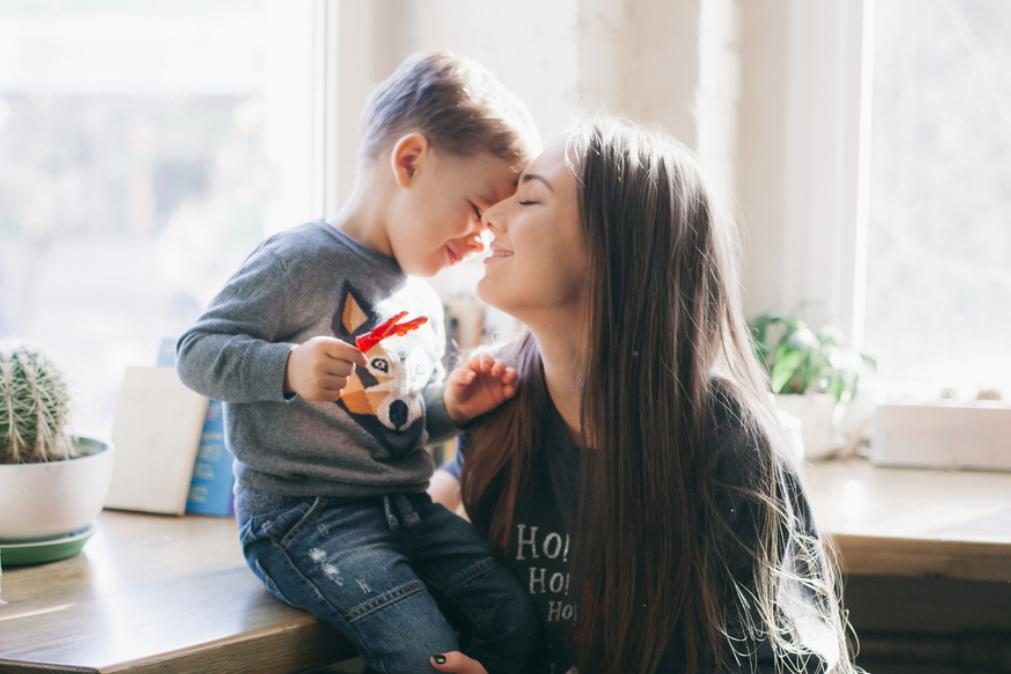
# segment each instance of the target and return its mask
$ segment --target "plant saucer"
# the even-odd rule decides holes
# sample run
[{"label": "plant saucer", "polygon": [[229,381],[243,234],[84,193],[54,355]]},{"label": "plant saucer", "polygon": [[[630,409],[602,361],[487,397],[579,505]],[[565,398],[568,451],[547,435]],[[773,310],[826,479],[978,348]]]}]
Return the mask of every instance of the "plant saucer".
[{"label": "plant saucer", "polygon": [[5,568],[17,566],[40,564],[57,561],[69,558],[79,553],[96,528],[91,523],[80,530],[57,536],[40,539],[13,541],[0,541],[0,563]]}]

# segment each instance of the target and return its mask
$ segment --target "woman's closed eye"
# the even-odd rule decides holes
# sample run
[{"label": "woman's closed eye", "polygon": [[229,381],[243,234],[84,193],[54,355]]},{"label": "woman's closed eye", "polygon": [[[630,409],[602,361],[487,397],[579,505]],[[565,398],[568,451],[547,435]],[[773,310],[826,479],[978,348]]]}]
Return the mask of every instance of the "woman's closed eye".
[{"label": "woman's closed eye", "polygon": [[477,205],[472,202],[469,202],[472,210],[476,218],[480,221],[483,214],[481,209]]},{"label": "woman's closed eye", "polygon": [[522,206],[527,206],[539,204],[541,202],[530,200],[518,200],[517,203]]}]

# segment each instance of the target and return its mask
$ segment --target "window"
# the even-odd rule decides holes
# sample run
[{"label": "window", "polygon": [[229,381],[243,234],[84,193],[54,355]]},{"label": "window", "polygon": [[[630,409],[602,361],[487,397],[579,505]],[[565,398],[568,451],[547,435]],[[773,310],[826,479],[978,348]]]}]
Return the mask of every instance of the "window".
[{"label": "window", "polygon": [[213,294],[266,233],[294,225],[313,217],[313,4],[216,0],[134,3],[111,0],[85,2],[6,2],[0,9],[0,185],[0,337],[27,338],[45,349],[68,373],[75,400],[74,428],[91,435],[108,436],[124,368],[130,364],[154,365],[160,340],[175,337],[192,323]]},{"label": "window", "polygon": [[969,389],[1004,387],[1005,398],[1011,393],[1011,356],[1007,353],[1011,338],[1011,157],[1011,4],[1004,0],[876,0],[875,22],[865,321],[865,350],[878,357],[881,375],[890,381],[914,384],[929,395],[944,386]]}]

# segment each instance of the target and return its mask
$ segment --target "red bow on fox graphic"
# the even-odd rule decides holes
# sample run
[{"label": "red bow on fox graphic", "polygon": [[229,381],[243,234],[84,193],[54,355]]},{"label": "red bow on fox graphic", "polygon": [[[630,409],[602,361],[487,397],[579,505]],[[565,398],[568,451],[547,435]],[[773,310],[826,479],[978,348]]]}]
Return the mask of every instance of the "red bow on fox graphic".
[{"label": "red bow on fox graphic", "polygon": [[[424,428],[425,412],[422,392],[438,367],[432,352],[430,333],[420,330],[415,333],[387,338],[369,348],[365,353],[368,363],[367,368],[356,368],[337,403],[362,428],[395,457],[400,457],[418,447]],[[345,282],[341,295],[342,299],[331,326],[335,336],[354,345],[355,338],[368,332],[383,319],[350,283]]]}]

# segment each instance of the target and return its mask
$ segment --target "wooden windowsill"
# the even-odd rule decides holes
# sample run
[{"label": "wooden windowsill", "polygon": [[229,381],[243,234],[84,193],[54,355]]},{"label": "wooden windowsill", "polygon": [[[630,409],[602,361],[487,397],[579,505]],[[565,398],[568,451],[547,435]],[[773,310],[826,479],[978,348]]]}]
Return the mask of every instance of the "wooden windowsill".
[{"label": "wooden windowsill", "polygon": [[3,573],[0,612],[0,672],[158,672],[173,671],[281,673],[302,670],[354,656],[355,650],[340,635],[303,612],[289,607],[269,595],[248,569],[241,555],[234,520],[202,517],[166,517],[105,511],[99,517],[98,530],[79,556],[49,565],[6,569]]},{"label": "wooden windowsill", "polygon": [[[191,671],[214,672],[288,672],[326,664],[354,654],[349,643],[302,611],[292,609],[268,595],[243,562],[233,520],[195,517],[173,518],[106,511],[99,517],[99,530],[78,557],[44,566],[8,569],[4,572],[0,613],[0,671],[120,672]],[[861,460],[807,464],[803,475],[820,526],[835,539],[848,574],[886,576],[933,576],[995,582],[1011,581],[1011,474],[876,468]]]},{"label": "wooden windowsill", "polygon": [[875,467],[863,458],[805,464],[803,476],[819,526],[832,537],[841,553],[843,566],[848,574],[942,577],[995,582],[1011,582],[1011,473]]}]

